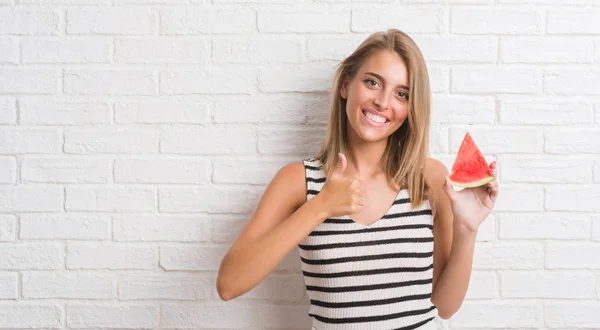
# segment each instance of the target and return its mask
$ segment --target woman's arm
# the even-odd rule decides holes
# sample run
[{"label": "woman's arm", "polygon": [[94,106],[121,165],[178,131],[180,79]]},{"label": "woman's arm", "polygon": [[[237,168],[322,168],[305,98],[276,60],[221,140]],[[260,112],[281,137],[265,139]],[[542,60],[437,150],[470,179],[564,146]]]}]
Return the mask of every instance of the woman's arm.
[{"label": "woman's arm", "polygon": [[328,217],[316,197],[306,202],[305,170],[302,163],[293,163],[282,168],[276,175],[265,191],[252,218],[221,262],[217,280],[217,290],[221,299],[226,301],[244,294],[256,286],[315,228]]},{"label": "woman's arm", "polygon": [[469,284],[472,267],[472,260],[475,240],[473,235],[466,235],[459,227],[455,228],[452,211],[449,199],[443,188],[445,177],[448,173],[446,167],[437,160],[430,159],[426,168],[432,197],[430,201],[435,210],[434,227],[434,268],[433,289],[431,301],[438,309],[439,316],[444,319],[450,318],[461,307]]}]

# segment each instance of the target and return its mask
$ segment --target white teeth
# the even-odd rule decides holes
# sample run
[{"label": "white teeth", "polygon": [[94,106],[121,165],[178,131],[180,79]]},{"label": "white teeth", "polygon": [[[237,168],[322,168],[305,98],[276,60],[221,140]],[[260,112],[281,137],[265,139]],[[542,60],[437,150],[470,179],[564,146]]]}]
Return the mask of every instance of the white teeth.
[{"label": "white teeth", "polygon": [[384,123],[387,121],[386,118],[370,113],[365,111],[365,116],[372,120],[379,123]]}]

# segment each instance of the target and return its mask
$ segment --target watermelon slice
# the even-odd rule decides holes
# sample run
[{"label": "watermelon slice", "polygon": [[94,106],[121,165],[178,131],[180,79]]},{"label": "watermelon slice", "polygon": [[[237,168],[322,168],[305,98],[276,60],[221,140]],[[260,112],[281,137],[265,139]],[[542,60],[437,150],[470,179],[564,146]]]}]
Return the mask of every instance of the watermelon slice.
[{"label": "watermelon slice", "polygon": [[451,185],[468,188],[482,186],[494,180],[486,160],[468,132],[467,132],[460,146],[449,177]]}]

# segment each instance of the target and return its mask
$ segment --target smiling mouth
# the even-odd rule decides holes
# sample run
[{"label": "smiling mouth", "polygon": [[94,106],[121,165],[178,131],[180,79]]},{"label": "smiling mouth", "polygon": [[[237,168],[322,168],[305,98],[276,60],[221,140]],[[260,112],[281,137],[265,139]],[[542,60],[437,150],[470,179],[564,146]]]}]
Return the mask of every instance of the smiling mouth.
[{"label": "smiling mouth", "polygon": [[382,125],[388,122],[390,121],[387,118],[380,116],[374,114],[368,111],[364,110],[362,110],[363,115],[371,121],[375,123],[376,124]]}]

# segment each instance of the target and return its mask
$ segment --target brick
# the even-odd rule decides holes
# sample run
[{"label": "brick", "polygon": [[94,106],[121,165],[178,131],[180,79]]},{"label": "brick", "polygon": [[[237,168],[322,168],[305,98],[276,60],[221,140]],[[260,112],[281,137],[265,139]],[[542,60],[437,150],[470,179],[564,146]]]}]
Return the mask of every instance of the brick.
[{"label": "brick", "polygon": [[152,242],[164,241],[179,242],[203,242],[211,240],[212,224],[203,216],[142,215],[127,215],[125,216],[115,216],[113,224],[113,233],[115,241],[129,241]]},{"label": "brick", "polygon": [[431,111],[431,119],[432,123],[449,124],[490,124],[494,123],[495,117],[495,102],[492,97],[482,96],[461,96],[434,94],[432,98]]},{"label": "brick", "polygon": [[197,124],[206,123],[210,120],[209,113],[211,108],[207,100],[201,98],[197,98],[193,97],[153,97],[141,99],[127,100],[119,100],[115,102],[115,122],[122,124],[173,124],[177,123],[186,124]]},{"label": "brick", "polygon": [[209,182],[209,164],[207,160],[201,159],[190,159],[168,158],[124,158],[116,160],[114,166],[114,181],[120,183],[161,183],[204,184]]},{"label": "brick", "polygon": [[12,186],[7,185],[5,186],[0,186],[0,211],[11,212],[42,212],[63,211],[64,200],[62,187],[57,186],[39,185],[22,185]]},{"label": "brick", "polygon": [[[17,220],[15,215],[7,214],[0,214],[0,242],[14,242],[16,237],[16,228]],[[0,289],[0,296],[2,295]]]},{"label": "brick", "polygon": [[600,40],[597,40],[595,43],[595,60],[596,62],[600,62]]},{"label": "brick", "polygon": [[15,124],[17,116],[16,103],[15,99],[11,97],[0,96],[0,124]]},{"label": "brick", "polygon": [[595,35],[600,33],[600,25],[596,23],[600,20],[600,11],[596,10],[564,10],[556,11],[552,10],[547,13],[547,34],[588,34]]},{"label": "brick", "polygon": [[[445,63],[449,61],[455,62],[476,63],[496,63],[498,56],[498,41],[496,37],[468,36],[445,36],[423,35],[416,35],[414,39],[427,62],[434,62],[439,61]],[[469,49],[469,52],[465,52],[464,49]]]},{"label": "brick", "polygon": [[50,6],[57,5],[108,5],[112,3],[108,0],[19,0],[19,4],[38,5],[52,5]]},{"label": "brick", "polygon": [[124,303],[114,304],[91,304],[87,303],[76,304],[66,304],[66,323],[69,328],[134,328],[138,329],[145,328],[155,328],[158,323],[158,308],[152,304],[128,304]]},{"label": "brick", "polygon": [[542,243],[512,243],[479,243],[474,253],[473,262],[473,269],[480,270],[501,270],[505,269],[512,270],[529,270],[542,268],[544,261],[544,251]]},{"label": "brick", "polygon": [[258,133],[258,152],[261,154],[290,154],[296,155],[305,154],[303,155],[315,154],[319,149],[325,134],[325,129],[303,129],[291,128],[287,129],[280,128],[276,129],[260,129]]},{"label": "brick", "polygon": [[592,174],[592,160],[579,157],[545,156],[527,156],[523,155],[518,157],[508,156],[502,158],[502,181],[508,183],[512,182],[523,183],[591,183],[593,178]]},{"label": "brick", "polygon": [[592,40],[583,38],[575,38],[571,37],[514,37],[516,38],[509,37],[501,39],[501,57],[502,63],[529,63],[533,64],[548,63],[589,63],[593,61],[594,46]]},{"label": "brick", "polygon": [[110,69],[104,70],[82,69],[80,70],[65,70],[64,85],[64,91],[70,94],[91,95],[153,95],[157,94],[158,88],[158,82],[155,72],[144,69],[132,69],[118,70]]},{"label": "brick", "polygon": [[[19,243],[13,244],[5,243],[0,246],[1,255],[3,256],[0,260],[0,269],[5,270],[55,270],[64,268],[64,262],[65,258],[64,247],[62,244],[52,243]],[[3,320],[7,318],[0,316],[0,326]],[[0,307],[0,315],[3,309]]]},{"label": "brick", "polygon": [[0,183],[15,183],[17,179],[17,165],[16,158],[4,156],[0,156]]},{"label": "brick", "polygon": [[84,157],[60,156],[58,157],[28,158],[23,158],[21,164],[21,182],[30,183],[108,183],[111,176],[111,166],[109,159]]},{"label": "brick", "polygon": [[115,42],[115,62],[121,63],[205,63],[209,57],[209,46],[206,40],[198,38],[190,39],[162,39],[160,38],[146,39],[117,39]]},{"label": "brick", "polygon": [[521,328],[538,328],[543,326],[543,312],[542,307],[537,304],[522,302],[498,302],[479,301],[475,302],[465,302],[457,313],[452,318],[452,327],[463,329],[474,328],[490,329]]},{"label": "brick", "polygon": [[455,8],[451,10],[450,32],[454,34],[503,34],[507,35],[524,34],[538,34],[542,31],[540,27],[542,18],[540,13],[530,10],[487,8]]},{"label": "brick", "polygon": [[441,33],[444,29],[444,18],[445,14],[443,8],[412,8],[408,6],[398,6],[394,7],[386,6],[372,6],[365,7],[359,7],[352,10],[352,21],[351,28],[352,32],[374,32],[377,30],[385,30],[392,27],[398,28],[407,33]]},{"label": "brick", "polygon": [[19,56],[18,39],[15,37],[0,37],[0,64],[8,63],[15,64],[19,63]]},{"label": "brick", "polygon": [[305,299],[293,304],[286,304],[282,303],[274,304],[275,303],[261,305],[258,311],[258,322],[261,328],[273,328],[280,329],[292,327],[296,329],[311,329],[312,320],[308,314],[309,306],[306,299]]},{"label": "brick", "polygon": [[280,92],[325,92],[331,89],[331,82],[333,78],[334,69],[331,64],[307,64],[295,66],[279,66],[260,69],[258,73],[258,86],[260,91],[269,93]]},{"label": "brick", "polygon": [[218,270],[222,259],[230,247],[225,246],[221,247],[203,246],[188,244],[169,245],[160,245],[160,258],[159,263],[161,268],[167,271],[173,271],[175,270],[184,271],[209,270],[214,271]]},{"label": "brick", "polygon": [[19,67],[0,67],[0,93],[5,94],[53,94],[58,92],[61,72],[54,69]]},{"label": "brick", "polygon": [[589,68],[584,69],[550,69],[545,72],[544,77],[544,92],[549,94],[564,95],[600,95],[600,92],[595,87],[600,81],[600,70],[596,70]]},{"label": "brick", "polygon": [[596,183],[600,183],[600,160],[596,160],[594,163],[593,174],[594,178],[594,182]]},{"label": "brick", "polygon": [[71,8],[67,10],[67,21],[66,30],[67,34],[92,35],[149,35],[156,32],[157,20],[157,16],[150,8],[94,8],[90,9],[84,8]]},{"label": "brick", "polygon": [[71,244],[67,247],[66,264],[67,269],[97,269],[120,270],[148,270],[155,269],[157,264],[157,255],[156,248],[151,246],[127,244],[125,243],[100,243],[96,244],[82,243]]},{"label": "brick", "polygon": [[59,240],[107,240],[111,239],[111,217],[107,215],[69,214],[60,213],[62,214],[21,214],[19,220],[20,224],[19,237],[22,240],[34,239]]},{"label": "brick", "polygon": [[[253,130],[246,128],[234,128],[230,127],[216,128],[200,128],[172,128],[163,131],[160,137],[160,151],[163,153],[188,154],[200,154],[204,156],[212,154],[234,154],[238,155],[249,154],[256,154],[256,135]],[[210,140],[210,143],[205,142]]]},{"label": "brick", "polygon": [[466,126],[464,127],[454,127],[450,129],[450,149],[451,153],[457,152],[464,137],[468,131],[471,135],[481,151],[485,154],[494,153],[541,153],[543,149],[544,138],[542,130],[537,131],[533,129],[527,128],[498,127],[494,126],[476,128],[472,126]]},{"label": "brick", "polygon": [[447,126],[434,123],[431,126],[429,137],[429,148],[432,153],[448,153],[448,137],[449,135]]},{"label": "brick", "polygon": [[152,187],[120,186],[88,187],[78,186],[68,186],[66,189],[66,199],[65,208],[69,211],[111,212],[151,212],[156,210],[156,188]]},{"label": "brick", "polygon": [[162,9],[160,13],[161,17],[161,34],[170,35],[185,35],[208,34],[245,34],[256,29],[256,18],[253,10],[250,8],[239,9],[235,8],[218,8],[178,7],[176,8],[169,8]]},{"label": "brick", "polygon": [[41,128],[15,128],[0,128],[0,153],[18,154],[49,153],[56,153],[60,151],[59,146],[60,140],[59,131],[55,129]]},{"label": "brick", "polygon": [[[186,0],[114,0],[114,6],[141,5],[180,5],[187,4],[190,2]],[[199,3],[205,3],[209,0],[198,0]]]},{"label": "brick", "polygon": [[167,69],[162,71],[160,75],[160,94],[249,94],[256,90],[256,85],[252,82],[256,81],[256,70],[252,68],[228,68],[213,67],[206,69]]},{"label": "brick", "polygon": [[550,328],[567,328],[571,329],[576,328],[589,328],[591,329],[600,328],[600,315],[598,311],[600,308],[600,304],[596,302],[586,303],[588,302],[561,302],[545,306],[545,310],[544,310],[546,326]]},{"label": "brick", "polygon": [[250,219],[247,215],[225,214],[213,214],[208,217],[212,225],[213,231],[211,236],[213,242],[220,243],[233,244],[243,229],[248,223]]},{"label": "brick", "polygon": [[552,5],[566,5],[573,6],[582,5],[586,5],[590,2],[587,0],[574,0],[567,2],[563,0],[499,0],[499,4],[528,4],[545,5],[543,4]]},{"label": "brick", "polygon": [[214,299],[214,293],[213,295],[216,280],[213,275],[197,274],[170,274],[166,273],[162,274],[122,276],[119,280],[119,300],[138,300],[155,299],[170,300],[172,299],[181,300]]},{"label": "brick", "polygon": [[545,132],[545,145],[544,150],[546,153],[559,154],[570,154],[579,153],[583,154],[592,153],[600,153],[600,130],[582,128],[578,129],[571,129],[549,132]]},{"label": "brick", "polygon": [[[247,213],[251,211],[259,198],[257,190],[252,188],[244,188],[232,187],[228,188],[215,186],[206,187],[202,186],[190,187],[176,187],[162,186],[159,192],[159,208],[161,212],[216,212],[239,213]],[[197,202],[202,200],[202,204]]]},{"label": "brick", "polygon": [[19,101],[19,119],[21,124],[48,125],[85,125],[110,124],[111,118],[111,108],[109,102],[60,99],[28,99]]},{"label": "brick", "polygon": [[585,239],[589,237],[590,220],[587,215],[577,214],[553,213],[503,213],[498,215],[499,231],[499,238],[509,240],[513,239],[536,240],[548,239],[557,240],[570,240]]},{"label": "brick", "polygon": [[600,269],[600,260],[597,258],[590,258],[590,256],[598,255],[600,252],[600,245],[596,242],[549,242],[546,247],[545,266],[548,269]]},{"label": "brick", "polygon": [[453,93],[474,94],[474,93],[481,94],[486,93],[497,94],[501,93],[520,94],[532,94],[540,90],[542,73],[538,69],[528,68],[485,67],[479,67],[461,66],[452,68],[452,85],[451,90]]},{"label": "brick", "polygon": [[284,166],[290,163],[290,161],[282,160],[239,159],[239,158],[224,158],[214,160],[212,179],[214,183],[222,183],[251,184],[268,185],[280,169]]},{"label": "brick", "polygon": [[507,271],[505,272],[500,272],[501,290],[501,294],[503,298],[546,298],[569,299],[578,299],[595,298],[595,277],[592,273],[585,271],[562,271],[558,272],[552,271]]},{"label": "brick", "polygon": [[335,60],[340,61],[350,55],[368,35],[349,35],[346,34],[342,35],[307,35],[307,56],[309,60],[314,60],[318,61],[323,60]]},{"label": "brick", "polygon": [[600,197],[600,187],[593,185],[561,185],[559,186],[548,186],[545,188],[546,192],[545,209],[551,211],[577,211],[600,212],[600,206],[597,202]]},{"label": "brick", "polygon": [[116,297],[116,280],[112,274],[99,274],[75,272],[23,272],[22,287],[23,297],[26,299],[46,299],[53,298],[76,299],[112,299]]},{"label": "brick", "polygon": [[0,303],[0,328],[22,329],[33,328],[59,328],[63,325],[62,308],[61,303],[21,302],[4,302]]},{"label": "brick", "polygon": [[29,35],[55,35],[59,33],[59,26],[60,16],[58,11],[46,10],[35,10],[8,8],[0,8],[0,22],[4,22],[0,27],[0,34]]},{"label": "brick", "polygon": [[236,36],[221,36],[213,38],[213,45],[212,56],[213,62],[225,64],[231,63],[242,64],[271,63],[299,63],[303,61],[305,50],[305,45],[303,40],[297,37],[285,36],[261,36],[257,37],[249,36],[240,37]]},{"label": "brick", "polygon": [[155,128],[74,128],[65,130],[65,140],[64,149],[65,153],[78,154],[107,153],[150,153],[158,151],[158,134]]},{"label": "brick", "polygon": [[23,38],[21,42],[22,63],[47,63],[51,64],[62,63],[80,63],[84,64],[91,63],[109,63],[111,55],[110,43],[108,39],[87,38],[74,37],[76,38],[57,38]]},{"label": "brick", "polygon": [[[4,299],[17,300],[18,296],[19,277],[17,272],[2,272],[0,275],[0,299]],[[7,306],[0,306],[3,307]]]},{"label": "brick", "polygon": [[495,219],[494,215],[489,215],[480,225],[477,232],[476,241],[479,242],[494,241],[496,236],[496,232]]},{"label": "brick", "polygon": [[[600,241],[600,216],[595,215],[597,216],[592,216],[592,238],[596,241]],[[600,286],[600,281],[599,284]]]},{"label": "brick", "polygon": [[325,7],[312,7],[306,6],[301,8],[275,9],[259,9],[257,13],[257,24],[259,33],[341,33],[348,32],[351,21],[351,13],[348,9],[329,8],[325,11]]},{"label": "brick", "polygon": [[497,299],[499,295],[499,285],[497,276],[494,272],[488,271],[473,271],[470,280],[467,292],[465,298],[466,300],[485,299]]},{"label": "brick", "polygon": [[428,72],[430,80],[430,88],[432,93],[446,93],[449,89],[449,83],[450,79],[449,70],[447,67],[428,66]]},{"label": "brick", "polygon": [[499,120],[501,124],[520,125],[563,125],[567,126],[574,125],[588,125],[593,119],[593,114],[590,105],[583,102],[573,101],[566,101],[558,99],[552,99],[547,96],[541,97],[535,97],[527,96],[527,98],[517,97],[519,98],[501,99],[499,103]]},{"label": "brick", "polygon": [[220,328],[235,329],[244,329],[254,325],[257,311],[257,303],[240,303],[235,301],[224,304],[220,302],[210,301],[197,301],[195,302],[162,302],[160,305],[160,327],[165,328],[190,329],[214,327],[216,323]]},{"label": "brick", "polygon": [[[329,115],[329,99],[323,95],[315,96],[304,95],[300,96],[279,94],[271,95],[260,94],[262,95],[240,96],[226,96],[215,98],[212,115],[215,123],[252,123],[256,124],[273,123],[286,123],[295,124],[318,123],[327,123]],[[285,108],[285,112],[281,111]]]},{"label": "brick", "polygon": [[542,187],[531,185],[521,185],[511,184],[509,185],[502,185],[495,205],[494,210],[504,212],[529,212],[527,211],[538,212],[544,210],[544,191]]}]

